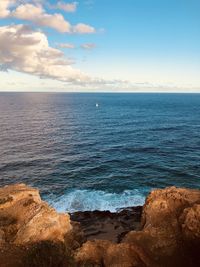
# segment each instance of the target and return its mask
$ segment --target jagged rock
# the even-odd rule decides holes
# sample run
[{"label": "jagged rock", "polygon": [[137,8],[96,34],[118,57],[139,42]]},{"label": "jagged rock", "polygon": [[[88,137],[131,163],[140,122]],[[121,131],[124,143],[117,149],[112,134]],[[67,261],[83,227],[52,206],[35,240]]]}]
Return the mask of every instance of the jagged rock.
[{"label": "jagged rock", "polygon": [[180,221],[182,229],[183,238],[186,240],[191,241],[195,240],[199,242],[200,242],[200,204],[196,204],[191,207],[187,208],[186,208],[181,216]]},{"label": "jagged rock", "polygon": [[114,266],[125,267],[174,267],[187,267],[196,267],[200,266],[200,257],[199,253],[200,249],[200,190],[183,189],[174,187],[152,191],[146,200],[143,210],[140,231],[130,231],[125,237],[122,243],[119,244],[107,243],[100,241],[87,242],[78,250],[75,258],[79,266],[103,266],[110,267]]},{"label": "jagged rock", "polygon": [[[106,267],[199,267],[200,265],[200,190],[195,190],[172,187],[160,190],[155,190],[151,192],[147,198],[143,208],[140,229],[129,232],[120,243],[116,243],[106,240],[92,240],[92,235],[89,236],[91,240],[85,242],[79,223],[71,221],[68,214],[59,214],[46,203],[41,200],[39,195],[39,191],[21,184],[4,187],[0,189],[0,267],[93,267],[97,266]],[[116,233],[121,235],[121,231],[113,231],[112,225],[123,227],[123,221],[127,219],[137,225],[136,221],[130,219],[130,208],[122,212],[122,214],[114,215],[109,212],[104,212],[102,216],[99,212],[79,214],[72,216],[75,218],[84,218],[84,225],[89,229],[94,220],[87,220],[86,215],[93,216],[95,213],[95,223],[98,223],[98,218],[101,218],[101,226],[104,227],[106,223],[103,218],[109,222],[109,226],[107,230],[112,228],[112,233]],[[125,222],[125,230],[134,228],[129,228]],[[98,233],[97,237],[102,238],[102,234]],[[141,213],[136,213],[139,219]],[[120,239],[114,238],[115,242]],[[128,211],[129,216],[125,216]]]},{"label": "jagged rock", "polygon": [[[192,235],[198,244],[199,242],[199,237],[198,232],[200,228],[200,223],[199,217],[199,211],[197,207],[200,202],[200,191],[173,187],[152,191],[147,198],[143,209],[141,226],[142,230],[140,231],[132,231],[128,233],[123,242],[134,243],[141,247],[146,251],[148,251],[149,255],[161,266],[199,266],[195,265],[199,260],[199,254],[196,255],[196,259],[193,259],[191,264],[191,255],[188,255],[187,250],[189,235],[188,229],[190,229],[190,238]],[[191,232],[193,229],[193,235]],[[200,246],[198,248],[200,252]]]},{"label": "jagged rock", "polygon": [[[23,184],[18,184],[4,187],[0,189],[0,266],[27,266],[57,266],[56,264],[60,264],[59,266],[62,266],[62,262],[66,262],[70,259],[72,250],[78,247],[81,242],[81,232],[79,228],[77,231],[78,224],[72,224],[68,214],[60,214],[58,213],[46,203],[41,200],[38,190],[29,187]],[[12,251],[12,258],[9,256]]]}]

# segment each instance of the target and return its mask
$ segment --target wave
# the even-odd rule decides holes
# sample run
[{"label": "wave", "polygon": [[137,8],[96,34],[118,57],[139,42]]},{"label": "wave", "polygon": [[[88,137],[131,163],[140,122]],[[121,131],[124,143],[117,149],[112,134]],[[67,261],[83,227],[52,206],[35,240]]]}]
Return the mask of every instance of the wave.
[{"label": "wave", "polygon": [[62,196],[58,197],[52,196],[45,200],[58,211],[62,212],[91,211],[98,210],[103,211],[108,210],[112,212],[115,212],[121,208],[143,205],[146,197],[137,190],[126,190],[121,193],[109,193],[104,191],[96,190],[74,190],[69,192]]}]

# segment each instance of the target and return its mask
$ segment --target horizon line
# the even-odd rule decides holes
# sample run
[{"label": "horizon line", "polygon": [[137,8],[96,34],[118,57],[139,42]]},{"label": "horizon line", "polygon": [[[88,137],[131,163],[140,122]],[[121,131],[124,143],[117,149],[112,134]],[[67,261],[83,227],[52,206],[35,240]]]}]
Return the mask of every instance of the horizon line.
[{"label": "horizon line", "polygon": [[0,89],[0,93],[53,93],[51,94],[59,93],[63,94],[61,93],[78,94],[102,94],[100,93],[107,94],[200,94],[200,91],[189,91],[191,92],[185,91],[139,91],[141,92],[137,91],[138,92],[134,91],[1,91]]}]

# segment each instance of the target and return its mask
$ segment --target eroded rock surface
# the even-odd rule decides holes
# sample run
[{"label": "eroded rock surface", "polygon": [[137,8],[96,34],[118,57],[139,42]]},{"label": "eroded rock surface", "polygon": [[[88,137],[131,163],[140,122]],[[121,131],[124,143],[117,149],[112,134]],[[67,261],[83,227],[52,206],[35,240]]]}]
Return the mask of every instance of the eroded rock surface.
[{"label": "eroded rock surface", "polygon": [[[129,231],[139,225],[138,224],[134,217],[137,213],[130,213],[130,209],[124,210],[121,215],[107,212],[92,212],[72,215],[73,220],[78,219],[85,228],[86,237],[84,237],[78,222],[71,221],[68,214],[60,214],[40,199],[38,190],[28,187],[23,184],[6,186],[0,189],[0,267],[95,267],[182,267],[196,267],[200,266],[200,190],[195,190],[172,187],[160,190],[155,190],[150,193],[143,207],[142,216],[140,226],[137,230]],[[92,229],[97,226],[98,222],[103,231],[95,233]],[[111,234],[119,234],[121,238],[113,239],[109,237],[109,228]],[[108,236],[110,240],[100,240]],[[122,227],[128,232],[125,236]],[[140,211],[137,215],[140,220]],[[129,229],[128,224],[133,224]]]},{"label": "eroded rock surface", "polygon": [[18,184],[4,187],[0,189],[0,267],[4,267],[11,266],[15,267],[22,266],[38,266],[66,266],[66,263],[71,261],[71,251],[79,246],[81,242],[81,231],[77,229],[78,225],[71,222],[68,214],[59,214],[45,202],[41,200],[38,190],[29,187],[23,184]]},{"label": "eroded rock surface", "polygon": [[111,241],[115,243],[119,243],[122,239],[129,231],[138,229],[140,225],[141,216],[142,210],[142,206],[138,206],[136,207],[132,207],[121,209],[117,212],[103,211],[94,211],[76,212],[71,214],[71,219],[74,221],[80,222],[82,228],[85,236],[87,240],[95,240],[93,239],[107,240]]},{"label": "eroded rock surface", "polygon": [[[186,267],[200,267],[200,190],[183,189],[174,187],[164,189],[152,191],[147,198],[143,210],[140,231],[130,231],[120,244],[102,243],[98,240],[92,243],[88,241],[77,251],[76,258],[80,266],[111,266],[142,266],[151,267],[155,266],[162,267],[171,267],[175,266]],[[87,251],[92,250],[91,256]],[[96,253],[96,259],[93,258]]]}]

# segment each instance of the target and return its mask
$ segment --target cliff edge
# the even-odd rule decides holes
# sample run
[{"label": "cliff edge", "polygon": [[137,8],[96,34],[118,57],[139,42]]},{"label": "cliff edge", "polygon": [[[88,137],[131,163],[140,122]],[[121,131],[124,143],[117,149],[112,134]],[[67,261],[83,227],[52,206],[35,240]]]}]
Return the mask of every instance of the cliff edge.
[{"label": "cliff edge", "polygon": [[[70,215],[58,213],[45,202],[41,200],[38,190],[21,184],[0,187],[0,267],[73,267],[83,266],[87,267],[91,266],[114,267],[187,267],[196,267],[200,266],[200,190],[196,190],[172,187],[152,191],[147,198],[140,217],[140,208],[125,209],[117,214],[106,212],[101,213],[97,212],[71,214],[71,218],[79,222],[71,221]],[[111,231],[120,235],[120,238],[107,240],[108,235],[102,230],[101,234],[95,236],[94,231],[90,235],[85,233],[85,229],[88,229],[101,221],[101,227],[107,227],[107,234]],[[137,221],[140,220],[140,226]]]}]

